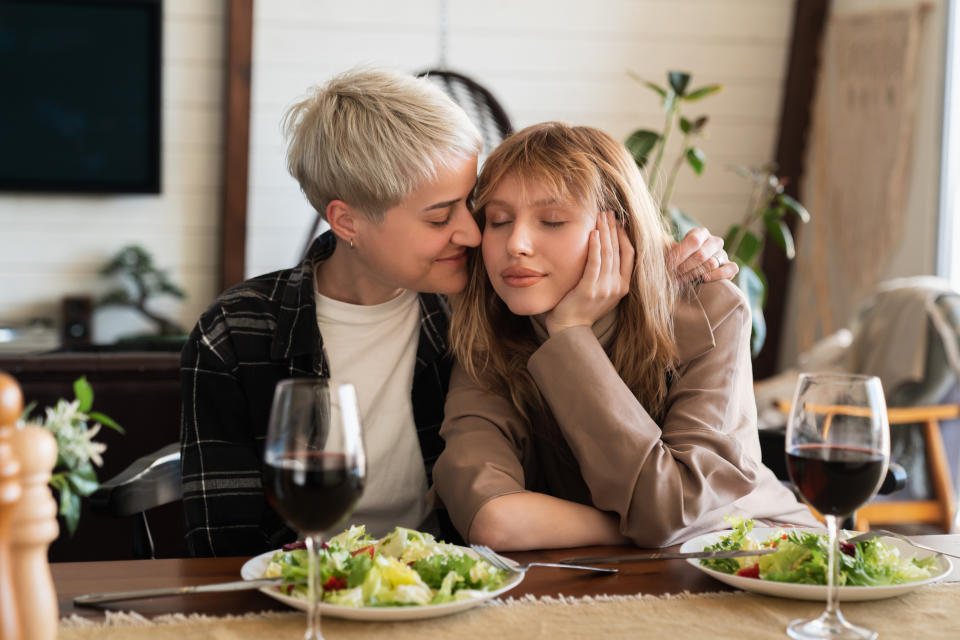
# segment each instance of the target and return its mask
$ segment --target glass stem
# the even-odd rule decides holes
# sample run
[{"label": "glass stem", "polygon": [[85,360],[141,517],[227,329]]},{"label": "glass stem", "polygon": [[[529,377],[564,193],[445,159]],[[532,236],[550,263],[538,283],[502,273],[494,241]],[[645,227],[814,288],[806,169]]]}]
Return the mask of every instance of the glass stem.
[{"label": "glass stem", "polygon": [[319,552],[322,541],[319,534],[308,534],[305,539],[308,555],[308,587],[309,609],[305,640],[323,640],[320,621],[320,610],[319,603],[322,597],[322,587],[320,581],[319,558]]},{"label": "glass stem", "polygon": [[838,540],[838,524],[836,516],[830,515],[825,515],[828,527],[828,563],[827,586],[827,599],[825,615],[832,619],[836,619],[838,615],[838,595],[837,590],[839,562],[838,553],[839,553]]}]

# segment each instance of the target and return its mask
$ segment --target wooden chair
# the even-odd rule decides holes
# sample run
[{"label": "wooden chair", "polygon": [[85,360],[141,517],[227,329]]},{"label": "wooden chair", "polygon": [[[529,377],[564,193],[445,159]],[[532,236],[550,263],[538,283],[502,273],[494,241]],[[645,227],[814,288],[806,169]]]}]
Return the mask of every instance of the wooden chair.
[{"label": "wooden chair", "polygon": [[941,421],[960,417],[960,405],[937,405],[916,407],[888,408],[888,421],[893,429],[896,425],[922,424],[927,466],[933,497],[925,500],[873,501],[856,512],[855,527],[859,530],[866,531],[874,524],[909,523],[921,523],[938,525],[946,534],[951,531],[956,508],[955,494],[940,425]]},{"label": "wooden chair", "polygon": [[[930,499],[916,500],[874,501],[862,507],[855,513],[854,528],[860,531],[868,531],[873,524],[921,523],[937,525],[946,533],[950,533],[956,510],[956,499],[942,434],[940,422],[960,417],[960,405],[948,404],[943,405],[908,407],[888,407],[888,421],[892,429],[899,425],[918,424],[922,425],[926,457],[926,464],[933,495]],[[777,406],[788,415],[791,403],[780,401]],[[841,413],[844,409],[840,407],[823,407],[824,412]]]}]

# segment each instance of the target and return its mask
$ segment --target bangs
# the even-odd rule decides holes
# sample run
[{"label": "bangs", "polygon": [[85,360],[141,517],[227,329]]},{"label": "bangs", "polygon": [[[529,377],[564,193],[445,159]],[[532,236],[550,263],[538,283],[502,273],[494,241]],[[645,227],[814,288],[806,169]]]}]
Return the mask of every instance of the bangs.
[{"label": "bangs", "polygon": [[558,141],[547,139],[525,141],[528,143],[506,153],[490,155],[485,164],[478,180],[475,206],[479,213],[491,198],[493,190],[505,179],[512,178],[517,181],[522,197],[526,198],[527,191],[534,185],[546,192],[548,196],[558,202],[602,210],[601,177],[595,164],[579,150],[558,148]]}]

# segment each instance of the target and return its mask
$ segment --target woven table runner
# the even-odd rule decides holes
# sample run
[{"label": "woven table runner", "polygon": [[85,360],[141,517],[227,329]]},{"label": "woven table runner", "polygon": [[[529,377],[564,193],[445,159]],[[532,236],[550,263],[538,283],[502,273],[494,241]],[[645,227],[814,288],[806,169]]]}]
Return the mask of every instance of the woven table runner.
[{"label": "woven table runner", "polygon": [[[521,638],[548,638],[552,640],[591,638],[669,638],[673,640],[701,640],[705,638],[735,638],[739,640],[785,637],[784,628],[792,619],[814,617],[822,611],[823,603],[781,599],[740,592],[664,596],[606,596],[589,598],[524,598],[490,602],[461,614],[419,621],[387,623],[357,622],[326,618],[321,622],[326,640],[358,640],[368,638],[399,640],[482,638],[494,640]],[[299,612],[272,612],[233,617],[163,616],[149,620],[133,613],[108,613],[106,621],[99,623],[74,616],[61,621],[58,640],[141,640],[184,640],[194,638],[217,640],[242,640],[256,638],[300,640],[305,630],[305,614]],[[842,603],[842,611],[849,620],[880,632],[880,638],[960,638],[960,585],[929,586],[899,598],[859,603]]]}]

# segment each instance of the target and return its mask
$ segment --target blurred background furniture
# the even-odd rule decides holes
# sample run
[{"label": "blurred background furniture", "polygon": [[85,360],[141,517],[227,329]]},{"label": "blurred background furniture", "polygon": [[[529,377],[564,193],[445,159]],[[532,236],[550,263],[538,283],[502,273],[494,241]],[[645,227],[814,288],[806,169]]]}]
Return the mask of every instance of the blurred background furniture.
[{"label": "blurred background furniture", "polygon": [[513,126],[505,110],[489,90],[471,78],[463,74],[443,68],[426,69],[417,74],[430,80],[439,86],[456,103],[464,110],[482,134],[484,144],[483,157],[488,154],[513,132]]},{"label": "blurred background furniture", "polygon": [[130,518],[132,523],[132,554],[137,559],[156,559],[156,546],[147,516],[147,512],[161,506],[180,501],[182,494],[180,474],[180,442],[174,442],[156,451],[139,458],[119,474],[103,483],[90,497],[91,510],[95,513],[116,518]]},{"label": "blurred background furniture", "polygon": [[960,446],[960,293],[932,276],[892,280],[881,284],[873,296],[858,310],[848,329],[828,337],[799,359],[798,367],[756,384],[762,444],[765,440],[765,463],[785,475],[785,465],[776,459],[772,443],[785,426],[785,415],[777,408],[789,403],[799,371],[840,371],[878,376],[883,384],[891,427],[891,459],[906,468],[908,480],[905,487],[888,495],[880,496],[857,512],[860,526],[883,525],[925,525],[950,533],[956,512],[956,485]]},{"label": "blurred background furniture", "polygon": [[[179,439],[180,405],[179,352],[109,352],[105,353],[55,353],[24,355],[0,355],[0,369],[16,377],[21,385],[26,403],[36,402],[38,408],[54,405],[59,398],[73,399],[73,381],[85,375],[95,391],[94,408],[114,419],[126,429],[126,436],[104,428],[96,437],[109,447],[103,455],[104,466],[96,469],[101,484],[118,475],[135,460]],[[131,527],[119,526],[116,516],[94,509],[94,499],[83,499],[83,510],[76,534],[71,539],[61,521],[61,535],[50,547],[50,561],[117,560],[135,558],[130,537],[137,538],[138,519],[131,516]],[[177,503],[169,503],[146,514],[157,543],[155,555],[159,557],[181,557],[185,555],[182,532],[183,524],[182,507]],[[179,473],[177,469],[177,490],[179,490]]]}]

